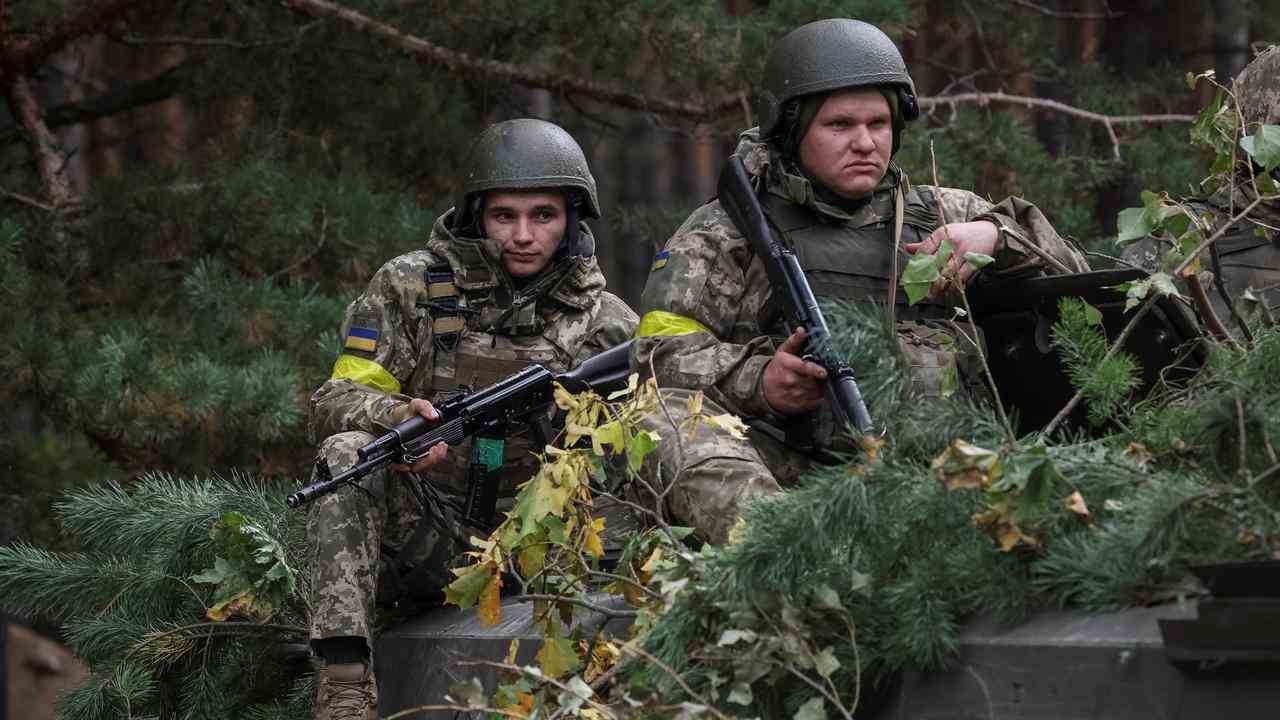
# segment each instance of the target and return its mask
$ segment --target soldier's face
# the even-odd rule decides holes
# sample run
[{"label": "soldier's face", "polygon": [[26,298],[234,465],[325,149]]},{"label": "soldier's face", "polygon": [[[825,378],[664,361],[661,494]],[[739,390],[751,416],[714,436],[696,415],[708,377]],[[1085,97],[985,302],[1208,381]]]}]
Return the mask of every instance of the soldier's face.
[{"label": "soldier's face", "polygon": [[838,195],[850,199],[862,198],[871,193],[879,183],[887,170],[892,149],[892,119],[888,103],[882,94],[874,88],[857,88],[834,92],[828,97],[818,111],[801,141],[799,151],[800,163],[810,176]]},{"label": "soldier's face", "polygon": [[503,262],[511,277],[525,277],[537,274],[547,266],[560,243],[566,228],[566,202],[563,193],[535,191],[526,192],[508,191],[493,191],[486,194],[482,216],[485,234],[500,244]]}]

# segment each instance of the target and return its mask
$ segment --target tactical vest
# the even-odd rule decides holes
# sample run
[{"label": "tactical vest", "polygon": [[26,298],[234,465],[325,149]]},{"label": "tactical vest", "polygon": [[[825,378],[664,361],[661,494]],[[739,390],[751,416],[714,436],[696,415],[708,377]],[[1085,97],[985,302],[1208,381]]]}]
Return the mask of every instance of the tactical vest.
[{"label": "tactical vest", "polygon": [[[1229,228],[1215,244],[1219,258],[1221,277],[1229,297],[1235,300],[1249,288],[1263,291],[1254,293],[1272,308],[1280,306],[1280,234],[1246,219]],[[1226,323],[1230,318],[1230,310],[1217,291],[1210,293],[1210,298],[1220,319]],[[1222,218],[1228,217],[1225,209],[1208,206],[1197,206],[1197,212],[1209,211]],[[1264,232],[1257,233],[1261,226]]]},{"label": "tactical vest", "polygon": [[[430,374],[419,381],[430,388],[426,395],[434,401],[486,387],[535,363],[557,372],[569,369],[575,349],[557,344],[554,333],[548,331],[564,310],[548,308],[544,302],[548,290],[569,277],[576,259],[562,260],[561,266],[521,294],[503,282],[477,242],[457,238],[445,246],[432,247],[436,255],[447,254],[446,261],[430,265],[426,271],[427,297],[417,304],[426,311],[433,343],[423,350],[417,371]],[[501,464],[499,498],[514,495],[515,486],[530,477],[538,466],[531,453],[537,450],[527,426],[510,427],[499,456],[488,457],[491,464]],[[465,492],[468,471],[475,453],[499,452],[491,442],[487,448],[471,440],[451,449],[443,466],[432,470],[432,479],[457,494]]]},{"label": "tactical vest", "polygon": [[[794,251],[817,299],[838,299],[853,302],[872,302],[883,305],[888,298],[889,282],[894,270],[893,194],[884,193],[870,200],[883,206],[879,215],[888,219],[857,227],[771,193],[765,193],[761,199],[764,210],[789,247]],[[897,266],[899,280],[910,257],[901,247],[924,240],[937,226],[932,188],[914,188],[905,195],[904,221]],[[900,320],[935,319],[949,317],[949,309],[938,301],[928,299],[909,307],[906,294],[899,284],[896,294],[896,313]],[[768,332],[778,332],[781,312],[772,299],[762,308],[759,326]]]}]

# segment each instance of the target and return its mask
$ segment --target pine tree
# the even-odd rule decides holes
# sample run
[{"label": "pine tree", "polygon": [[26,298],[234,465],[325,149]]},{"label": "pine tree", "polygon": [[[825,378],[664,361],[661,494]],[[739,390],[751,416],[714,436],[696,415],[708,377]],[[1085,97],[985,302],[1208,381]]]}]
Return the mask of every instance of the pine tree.
[{"label": "pine tree", "polygon": [[92,677],[64,699],[60,717],[93,720],[123,717],[188,718],[310,718],[311,686],[305,663],[306,589],[297,587],[304,547],[301,515],[287,511],[282,499],[290,487],[248,476],[191,480],[153,473],[137,481],[129,491],[113,483],[71,492],[55,508],[63,530],[83,549],[72,553],[55,553],[23,543],[0,548],[0,606],[11,612],[42,615],[59,621],[74,652],[91,667]]}]

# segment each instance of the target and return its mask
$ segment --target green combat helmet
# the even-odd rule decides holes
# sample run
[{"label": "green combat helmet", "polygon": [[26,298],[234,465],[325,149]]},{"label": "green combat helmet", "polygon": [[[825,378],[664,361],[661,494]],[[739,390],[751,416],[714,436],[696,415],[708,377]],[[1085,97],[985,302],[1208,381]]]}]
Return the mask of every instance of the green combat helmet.
[{"label": "green combat helmet", "polygon": [[466,166],[467,173],[456,206],[461,219],[468,222],[476,209],[473,204],[479,193],[491,190],[523,190],[543,188],[572,188],[581,192],[584,202],[581,212],[590,218],[600,218],[596,184],[580,146],[564,129],[547,121],[526,118],[499,122],[489,127],[476,139],[470,150]]},{"label": "green combat helmet", "polygon": [[894,145],[896,149],[903,124],[918,117],[919,113],[913,82],[908,73],[903,58],[891,39],[878,28],[865,22],[849,19],[826,19],[804,25],[790,32],[775,44],[766,62],[762,87],[754,107],[759,122],[761,138],[767,138],[777,130],[786,102],[801,96],[844,88],[887,85],[897,89],[899,109],[894,118]]}]

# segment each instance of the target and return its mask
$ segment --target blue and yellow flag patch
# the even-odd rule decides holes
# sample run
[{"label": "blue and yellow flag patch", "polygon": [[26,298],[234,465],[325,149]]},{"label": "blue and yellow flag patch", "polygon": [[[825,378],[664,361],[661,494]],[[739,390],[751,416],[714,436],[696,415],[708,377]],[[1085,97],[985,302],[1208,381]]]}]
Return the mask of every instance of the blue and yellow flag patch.
[{"label": "blue and yellow flag patch", "polygon": [[377,341],[380,335],[379,331],[371,328],[355,327],[351,327],[348,331],[344,345],[345,348],[355,350],[369,352],[375,352]]},{"label": "blue and yellow flag patch", "polygon": [[670,253],[666,249],[656,254],[651,268],[651,272],[661,269],[666,266]]}]

